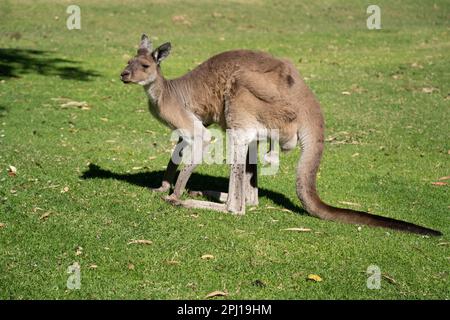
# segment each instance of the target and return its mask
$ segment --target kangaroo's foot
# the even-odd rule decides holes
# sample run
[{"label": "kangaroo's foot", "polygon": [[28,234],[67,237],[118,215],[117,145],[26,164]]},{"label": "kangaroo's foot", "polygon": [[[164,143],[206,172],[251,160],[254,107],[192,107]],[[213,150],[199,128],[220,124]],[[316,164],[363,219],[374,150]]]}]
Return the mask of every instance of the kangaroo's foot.
[{"label": "kangaroo's foot", "polygon": [[221,212],[229,212],[226,205],[225,204],[207,201],[195,200],[192,199],[184,200],[179,199],[174,193],[170,195],[162,198],[166,201],[172,204],[172,205],[179,206],[192,209],[206,209],[213,210]]}]

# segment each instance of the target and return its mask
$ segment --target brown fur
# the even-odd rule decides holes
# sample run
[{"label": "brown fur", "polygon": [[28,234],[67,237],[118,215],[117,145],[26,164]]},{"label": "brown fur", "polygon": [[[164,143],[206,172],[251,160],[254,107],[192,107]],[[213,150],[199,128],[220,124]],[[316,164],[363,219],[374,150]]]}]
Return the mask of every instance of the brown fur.
[{"label": "brown fur", "polygon": [[[439,232],[409,223],[346,209],[335,208],[324,203],[319,197],[316,190],[316,177],[324,146],[324,121],[320,106],[315,97],[291,62],[275,58],[267,53],[245,50],[237,50],[225,52],[212,57],[194,69],[178,79],[168,80],[162,77],[158,56],[167,56],[168,53],[159,48],[154,51],[148,50],[141,44],[138,54],[128,65],[123,80],[137,83],[152,79],[143,85],[149,96],[151,112],[172,128],[182,129],[193,134],[193,122],[199,119],[205,127],[216,122],[224,129],[261,128],[279,129],[280,143],[283,150],[291,150],[299,141],[303,152],[297,169],[297,194],[307,212],[322,219],[384,227],[423,234],[439,235]],[[245,170],[244,166],[232,166],[227,207],[210,206],[218,210],[243,212],[245,203],[241,194],[251,187],[245,187],[241,184]],[[181,172],[171,200],[177,202],[186,183],[195,166],[188,167]],[[186,206],[205,207],[205,202],[191,200]]]}]

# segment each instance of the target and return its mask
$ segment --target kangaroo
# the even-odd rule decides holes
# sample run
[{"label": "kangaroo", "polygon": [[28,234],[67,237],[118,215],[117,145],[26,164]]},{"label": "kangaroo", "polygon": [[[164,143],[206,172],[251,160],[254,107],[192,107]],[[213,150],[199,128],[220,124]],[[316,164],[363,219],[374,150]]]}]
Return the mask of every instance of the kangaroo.
[{"label": "kangaroo", "polygon": [[[330,206],[321,200],[316,189],[316,178],[324,147],[324,120],[319,103],[291,61],[276,58],[266,53],[247,50],[237,50],[220,53],[210,58],[183,76],[172,80],[165,79],[161,71],[161,62],[170,54],[171,44],[165,43],[153,50],[151,40],[143,34],[136,56],[130,60],[121,75],[121,80],[125,83],[135,83],[143,86],[148,97],[150,113],[173,129],[181,129],[184,133],[180,141],[192,139],[195,134],[195,122],[201,122],[201,133],[207,133],[207,127],[214,123],[218,124],[224,129],[248,129],[250,133],[257,129],[279,129],[279,144],[283,151],[291,150],[300,145],[301,155],[297,166],[296,191],[304,209],[312,216],[327,220],[387,228],[419,234],[438,236],[441,232],[407,222],[354,210]],[[164,199],[176,205],[192,208],[205,208],[237,214],[245,214],[245,205],[258,205],[256,164],[248,163],[248,145],[256,137],[251,134],[238,134],[232,139],[235,151],[231,165],[228,194],[206,190],[192,193],[217,198],[219,202],[197,200],[193,199],[181,200],[187,181],[198,164],[192,163],[184,165],[179,174],[172,193]],[[170,190],[179,165],[170,159],[161,186],[154,191],[166,192]],[[202,145],[208,145],[208,134],[202,134]]]}]

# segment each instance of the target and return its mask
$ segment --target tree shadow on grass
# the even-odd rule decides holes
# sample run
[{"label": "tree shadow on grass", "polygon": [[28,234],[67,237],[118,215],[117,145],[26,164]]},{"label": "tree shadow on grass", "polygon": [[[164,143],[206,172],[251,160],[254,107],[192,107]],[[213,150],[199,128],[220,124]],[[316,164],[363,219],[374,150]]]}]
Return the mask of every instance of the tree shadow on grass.
[{"label": "tree shadow on grass", "polygon": [[65,59],[54,57],[51,52],[39,50],[21,49],[8,49],[0,48],[0,79],[19,78],[23,75],[32,73],[39,74],[46,76],[58,76],[63,79],[66,79],[82,81],[90,81],[92,77],[96,77],[100,75],[96,71],[84,69],[79,65],[79,61]]},{"label": "tree shadow on grass", "polygon": [[[148,188],[156,188],[160,186],[165,171],[159,171],[132,173],[115,173],[109,170],[104,169],[94,164],[90,164],[88,169],[81,176],[82,179],[113,179],[126,182],[138,186]],[[188,183],[187,187],[191,190],[214,190],[227,192],[228,187],[228,179],[223,177],[215,177],[197,173],[193,173]],[[306,212],[300,207],[295,204],[284,195],[275,191],[262,188],[259,188],[259,196],[265,197],[271,200],[276,204],[299,214],[306,214]]]}]

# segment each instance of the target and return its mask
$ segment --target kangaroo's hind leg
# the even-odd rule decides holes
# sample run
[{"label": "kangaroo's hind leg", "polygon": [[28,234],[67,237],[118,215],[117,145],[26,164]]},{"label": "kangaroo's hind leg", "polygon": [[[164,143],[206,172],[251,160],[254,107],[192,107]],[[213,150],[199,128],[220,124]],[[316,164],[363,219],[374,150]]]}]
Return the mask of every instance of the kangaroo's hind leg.
[{"label": "kangaroo's hind leg", "polygon": [[252,176],[249,175],[250,178],[246,179],[246,168],[248,144],[237,141],[234,141],[232,145],[232,156],[230,168],[230,174],[228,196],[225,203],[219,203],[208,201],[195,200],[191,199],[187,200],[181,200],[173,196],[166,199],[174,204],[189,208],[209,209],[224,212],[228,212],[241,215],[245,213],[246,192],[247,190],[246,181],[250,181]]},{"label": "kangaroo's hind leg", "polygon": [[[245,204],[248,205],[254,206],[258,205],[258,198],[257,175],[257,162],[256,164],[257,149],[249,148],[246,161],[244,181],[245,187]],[[213,201],[217,201],[221,203],[226,203],[228,199],[228,193],[219,191],[209,190],[203,190],[201,191],[190,191],[188,195],[195,196],[203,196]]]}]

